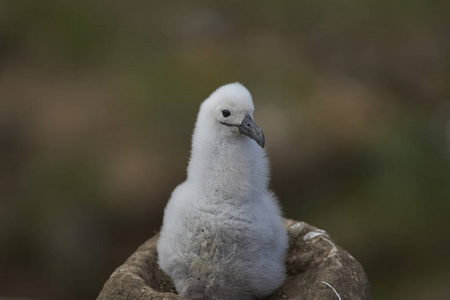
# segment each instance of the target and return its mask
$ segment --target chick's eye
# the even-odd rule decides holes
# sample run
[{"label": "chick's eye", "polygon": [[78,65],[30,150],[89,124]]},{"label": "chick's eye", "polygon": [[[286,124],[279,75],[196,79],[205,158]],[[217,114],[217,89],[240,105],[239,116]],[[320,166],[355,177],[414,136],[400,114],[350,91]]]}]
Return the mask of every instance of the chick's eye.
[{"label": "chick's eye", "polygon": [[231,115],[230,111],[226,110],[223,110],[222,113],[222,115],[226,118],[230,116]]}]

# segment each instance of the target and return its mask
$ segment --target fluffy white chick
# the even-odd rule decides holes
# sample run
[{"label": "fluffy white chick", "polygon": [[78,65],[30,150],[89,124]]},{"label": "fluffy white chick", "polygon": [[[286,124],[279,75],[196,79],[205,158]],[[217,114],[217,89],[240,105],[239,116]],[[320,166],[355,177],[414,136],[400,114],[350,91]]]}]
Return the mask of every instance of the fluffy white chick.
[{"label": "fluffy white chick", "polygon": [[288,240],[283,224],[277,201],[268,188],[268,162],[263,148],[265,141],[263,133],[252,120],[254,108],[251,95],[245,87],[237,82],[220,87],[201,104],[192,140],[192,151],[187,173],[187,180],[174,190],[165,209],[163,224],[157,247],[159,265],[172,279],[180,296],[189,299],[248,299],[263,298],[269,295],[283,283],[285,276],[285,258]]}]

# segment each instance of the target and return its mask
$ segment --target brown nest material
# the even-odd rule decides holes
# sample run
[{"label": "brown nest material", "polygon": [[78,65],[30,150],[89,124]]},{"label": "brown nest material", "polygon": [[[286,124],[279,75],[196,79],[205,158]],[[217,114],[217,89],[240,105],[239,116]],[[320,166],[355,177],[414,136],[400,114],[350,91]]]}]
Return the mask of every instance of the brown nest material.
[{"label": "brown nest material", "polygon": [[[369,283],[361,264],[347,252],[336,245],[325,231],[316,228],[306,223],[285,219],[284,224],[289,236],[290,241],[286,261],[288,273],[284,284],[266,300],[289,299],[372,299]],[[116,269],[105,284],[97,299],[102,300],[148,299],[173,300],[184,299],[178,296],[170,278],[158,267],[156,246],[158,235],[155,235],[141,246],[127,259],[125,263]]]}]

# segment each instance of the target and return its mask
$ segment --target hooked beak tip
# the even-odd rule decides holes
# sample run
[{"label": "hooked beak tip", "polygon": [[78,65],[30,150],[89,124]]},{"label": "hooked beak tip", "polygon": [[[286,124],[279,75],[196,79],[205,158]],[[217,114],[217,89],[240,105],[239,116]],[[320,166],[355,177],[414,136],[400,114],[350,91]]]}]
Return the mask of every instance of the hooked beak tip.
[{"label": "hooked beak tip", "polygon": [[265,148],[265,139],[263,131],[256,125],[250,115],[246,115],[242,121],[242,123],[238,126],[239,132],[240,133],[254,140],[261,148]]}]

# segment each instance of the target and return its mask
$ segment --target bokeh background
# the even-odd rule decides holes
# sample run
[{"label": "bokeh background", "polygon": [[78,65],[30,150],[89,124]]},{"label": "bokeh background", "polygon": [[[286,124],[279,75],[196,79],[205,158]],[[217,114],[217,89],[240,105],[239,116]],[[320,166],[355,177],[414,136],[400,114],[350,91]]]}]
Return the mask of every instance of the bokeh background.
[{"label": "bokeh background", "polygon": [[328,0],[306,1],[203,2],[197,1],[59,1],[9,0],[0,2],[0,296],[39,299],[94,299],[111,273],[142,243],[159,229],[165,204],[175,186],[184,179],[190,148],[190,140],[198,108],[202,100],[222,84],[239,81],[251,91],[256,107],[255,120],[265,132],[272,169],[271,187],[279,197],[285,216],[310,223],[329,232],[336,242],[359,260],[367,271],[375,299],[450,299],[450,109],[450,10],[447,1],[422,0],[334,1]]}]

